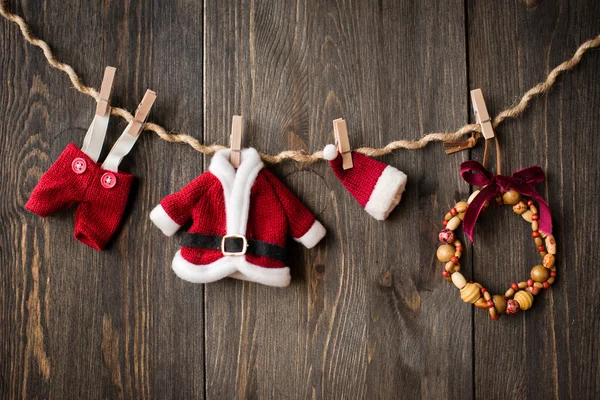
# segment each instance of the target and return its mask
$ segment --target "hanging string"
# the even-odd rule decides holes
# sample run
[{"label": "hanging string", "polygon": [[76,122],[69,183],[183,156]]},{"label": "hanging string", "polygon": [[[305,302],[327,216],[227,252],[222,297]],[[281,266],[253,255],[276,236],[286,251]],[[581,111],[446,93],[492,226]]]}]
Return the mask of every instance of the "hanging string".
[{"label": "hanging string", "polygon": [[[518,117],[523,113],[528,105],[534,98],[546,93],[553,87],[560,74],[576,67],[586,52],[600,46],[600,34],[594,38],[581,44],[573,56],[553,69],[548,75],[545,80],[528,90],[521,98],[518,104],[503,111],[493,119],[492,126],[496,127],[507,119]],[[47,43],[33,35],[28,25],[23,18],[8,11],[3,0],[0,0],[0,14],[6,19],[18,25],[22,34],[26,41],[42,49],[44,55],[51,66],[66,73],[76,89],[80,92],[98,100],[100,95],[96,90],[83,84],[80,78],[71,66],[57,60]],[[430,133],[415,141],[407,140],[400,140],[394,141],[381,148],[362,147],[354,151],[373,157],[386,155],[398,149],[421,149],[431,142],[437,141],[450,142],[458,140],[470,133],[474,134],[475,141],[481,138],[479,124],[469,124],[462,127],[453,133]],[[190,135],[182,133],[169,133],[161,126],[155,123],[145,123],[142,130],[155,132],[162,140],[174,143],[185,143],[203,154],[210,155],[225,147],[221,145],[206,145]],[[276,155],[260,154],[263,161],[273,164],[290,159],[300,163],[313,163],[323,159],[323,151],[318,151],[312,154],[308,154],[302,151],[287,150]],[[113,107],[111,113],[124,119],[129,122],[133,119],[133,115],[126,109],[118,107]]]}]

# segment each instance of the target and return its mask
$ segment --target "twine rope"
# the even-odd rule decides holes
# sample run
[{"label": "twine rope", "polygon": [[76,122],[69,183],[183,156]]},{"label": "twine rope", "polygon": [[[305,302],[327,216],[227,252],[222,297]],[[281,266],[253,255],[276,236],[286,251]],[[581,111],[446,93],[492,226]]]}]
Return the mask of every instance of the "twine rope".
[{"label": "twine rope", "polygon": [[[492,124],[495,128],[507,119],[515,118],[523,114],[529,103],[535,98],[550,91],[562,73],[573,69],[579,64],[584,54],[590,50],[600,46],[600,34],[594,38],[581,44],[573,56],[556,67],[549,73],[544,81],[537,84],[525,93],[517,104],[501,112],[493,118]],[[44,55],[51,66],[67,74],[76,90],[97,100],[101,99],[98,91],[83,84],[81,79],[71,66],[58,60],[54,55],[48,44],[32,34],[29,26],[22,17],[8,11],[3,0],[0,0],[0,15],[6,19],[18,25],[23,36],[27,42],[42,49]],[[471,132],[476,140],[481,137],[480,128],[478,124],[466,124],[453,133],[430,133],[415,141],[407,140],[396,140],[381,148],[362,147],[355,151],[371,157],[383,156],[399,149],[421,149],[431,142],[438,141],[449,142],[458,140]],[[143,124],[143,130],[153,132],[166,141],[173,143],[185,143],[203,154],[210,155],[226,147],[219,145],[205,145],[195,138],[185,133],[170,133],[160,125],[148,122]],[[312,154],[308,154],[303,151],[288,150],[275,155],[260,154],[263,161],[271,164],[278,163],[290,159],[300,163],[314,163],[323,159],[323,151],[318,151]],[[118,116],[130,123],[133,119],[133,115],[126,109],[119,107],[112,107],[111,114]]]}]

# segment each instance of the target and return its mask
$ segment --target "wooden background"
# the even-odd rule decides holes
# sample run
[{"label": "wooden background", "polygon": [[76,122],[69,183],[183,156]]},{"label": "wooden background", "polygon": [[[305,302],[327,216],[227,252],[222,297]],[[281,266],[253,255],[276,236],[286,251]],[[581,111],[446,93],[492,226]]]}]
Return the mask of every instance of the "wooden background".
[{"label": "wooden background", "polygon": [[[493,323],[485,313],[463,303],[454,287],[442,279],[435,253],[441,218],[456,200],[467,198],[471,188],[459,178],[458,164],[471,157],[481,159],[482,148],[445,157],[439,143],[420,151],[399,151],[382,159],[408,174],[409,184],[401,204],[386,222],[377,222],[366,214],[340,185],[325,162],[310,167],[287,162],[272,169],[311,208],[328,229],[326,240],[313,250],[294,247],[293,283],[285,290],[232,280],[197,286],[178,279],[169,266],[180,239],[163,237],[147,218],[152,207],[204,171],[210,160],[186,146],[167,143],[146,133],[121,167],[137,177],[122,228],[107,250],[99,253],[73,239],[73,209],[42,220],[23,207],[40,177],[71,140],[80,145],[95,108],[93,100],[76,92],[65,75],[49,67],[39,49],[25,43],[16,26],[2,19],[0,65],[0,392],[2,398],[344,399],[451,398],[594,399],[600,395],[599,211],[600,51],[592,51],[573,72],[563,76],[549,95],[537,100],[522,118],[505,123],[497,131],[503,148],[505,172],[540,163],[549,178],[538,190],[550,201],[559,248],[557,284],[537,298],[533,310]],[[212,0],[142,1],[10,0],[7,7],[29,21],[35,34],[48,41],[60,59],[74,66],[86,84],[98,87],[106,64],[118,67],[113,103],[134,110],[147,87],[159,93],[150,120],[173,130],[188,132],[206,143],[226,144],[232,114],[245,115],[247,144],[270,154],[292,148],[315,152],[331,141],[332,119],[343,116],[349,123],[352,145],[380,147],[397,138],[417,139],[427,132],[451,131],[472,120],[468,90],[482,87],[491,115],[507,107],[558,64],[571,56],[580,43],[600,33],[600,3],[594,0],[519,1],[469,0],[383,1],[278,1]],[[503,292],[513,280],[524,279],[538,259],[526,226],[505,207],[479,221],[476,247],[467,249],[463,269],[494,292]],[[113,117],[103,155],[126,125]]]}]

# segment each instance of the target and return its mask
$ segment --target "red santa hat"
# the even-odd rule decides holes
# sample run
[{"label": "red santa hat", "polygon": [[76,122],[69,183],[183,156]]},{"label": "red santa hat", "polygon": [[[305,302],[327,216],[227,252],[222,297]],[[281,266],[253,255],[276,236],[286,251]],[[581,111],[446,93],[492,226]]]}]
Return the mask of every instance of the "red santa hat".
[{"label": "red santa hat", "polygon": [[407,181],[407,175],[393,167],[356,152],[351,152],[353,168],[343,170],[343,162],[336,145],[330,144],[325,147],[323,153],[325,159],[329,160],[334,173],[350,193],[367,212],[377,220],[385,220],[391,212],[399,203]]}]

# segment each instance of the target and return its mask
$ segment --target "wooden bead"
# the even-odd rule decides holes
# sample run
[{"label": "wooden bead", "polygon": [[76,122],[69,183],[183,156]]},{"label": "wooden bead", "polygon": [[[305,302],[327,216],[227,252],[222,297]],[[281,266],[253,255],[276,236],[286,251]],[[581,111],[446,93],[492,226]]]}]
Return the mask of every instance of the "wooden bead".
[{"label": "wooden bead", "polygon": [[534,232],[539,230],[539,222],[537,221],[533,221],[531,225],[532,229],[533,232],[534,230]]},{"label": "wooden bead", "polygon": [[546,249],[548,253],[553,255],[556,254],[556,243],[553,235],[549,235],[545,238],[546,248]]},{"label": "wooden bead", "polygon": [[462,252],[457,250],[456,249],[454,256],[458,258],[461,258],[462,254]]},{"label": "wooden bead", "polygon": [[457,215],[461,221],[465,218],[464,217],[466,210],[468,207],[468,203],[464,201],[463,201],[456,203],[455,207],[458,212],[458,215]]},{"label": "wooden bead", "polygon": [[475,284],[471,283],[467,283],[460,291],[461,297],[464,302],[470,303],[474,303],[481,297],[480,292],[480,288]]},{"label": "wooden bead", "polygon": [[534,239],[534,241],[537,247],[542,246],[543,244],[543,240],[539,237],[538,237]]},{"label": "wooden bead", "polygon": [[452,217],[453,219],[453,215],[449,212],[445,215],[444,220],[449,221]]},{"label": "wooden bead", "polygon": [[555,282],[555,277],[551,277],[546,281],[551,285]]},{"label": "wooden bead", "polygon": [[492,297],[491,296],[489,292],[487,290],[484,294],[484,299],[487,301],[491,300]]},{"label": "wooden bead", "polygon": [[518,284],[518,288],[521,289],[523,289],[527,287],[527,285],[528,287],[527,282],[519,282]]},{"label": "wooden bead", "polygon": [[458,228],[461,222],[461,220],[458,216],[454,216],[453,218],[449,220],[447,226],[446,224],[446,229],[453,231]]},{"label": "wooden bead", "polygon": [[455,235],[453,231],[447,228],[441,230],[438,236],[439,240],[444,243],[450,243],[454,242],[455,238]]},{"label": "wooden bead", "polygon": [[505,297],[510,298],[514,295],[515,292],[514,289],[511,288],[509,289],[505,292]]},{"label": "wooden bead", "polygon": [[527,291],[521,290],[514,295],[514,300],[517,301],[521,310],[525,310],[530,309],[533,303],[533,295]]},{"label": "wooden bead", "polygon": [[541,282],[536,282],[538,281],[534,282],[534,286],[533,287],[538,289],[542,289],[543,287],[543,283]]},{"label": "wooden bead", "polygon": [[533,214],[530,210],[525,210],[521,215],[527,222],[531,223],[533,222],[532,218]]},{"label": "wooden bead", "polygon": [[543,265],[545,268],[550,269],[554,266],[555,262],[555,256],[551,254],[546,254],[543,258]]},{"label": "wooden bead", "polygon": [[452,261],[448,261],[445,265],[445,270],[449,272],[450,272],[454,269],[455,265]]},{"label": "wooden bead", "polygon": [[524,213],[527,209],[528,210],[527,204],[523,201],[521,201],[513,206],[513,210],[516,214],[520,215]]},{"label": "wooden bead", "polygon": [[506,309],[506,300],[504,296],[498,295],[494,295],[492,299],[494,303],[496,311],[500,314],[504,313]]},{"label": "wooden bead", "polygon": [[537,288],[533,286],[529,287],[527,287],[526,290],[528,292],[535,296],[539,294],[541,290],[540,288]]},{"label": "wooden bead", "polygon": [[492,307],[490,308],[489,309],[489,313],[493,320],[494,319],[497,317],[498,313],[496,309],[494,308],[496,307]]},{"label": "wooden bead", "polygon": [[480,190],[477,190],[473,192],[469,197],[467,201],[467,202],[469,205],[480,192]]},{"label": "wooden bead", "polygon": [[474,304],[477,308],[482,309],[484,309],[488,308],[487,303],[487,301],[483,298],[479,298]]},{"label": "wooden bead", "polygon": [[453,246],[446,244],[444,244],[439,247],[437,251],[437,256],[438,260],[445,263],[446,262],[450,261],[453,256],[455,251]]},{"label": "wooden bead", "polygon": [[456,203],[454,207],[459,213],[464,212],[465,212],[467,207],[468,207],[468,203],[465,201],[460,201]]},{"label": "wooden bead", "polygon": [[502,195],[502,199],[505,204],[509,205],[513,205],[517,204],[520,200],[520,194],[517,192],[513,190],[509,190]]},{"label": "wooden bead", "polygon": [[461,289],[467,285],[467,281],[463,275],[457,272],[456,272],[451,275],[451,277],[452,281],[457,288]]},{"label": "wooden bead", "polygon": [[453,273],[455,272],[459,272],[461,270],[460,265],[455,265],[452,271]]},{"label": "wooden bead", "polygon": [[520,309],[519,303],[516,300],[512,299],[507,301],[507,305],[506,314],[516,314]]},{"label": "wooden bead", "polygon": [[545,282],[550,276],[550,271],[546,268],[541,265],[537,265],[532,268],[530,275],[533,280],[537,282]]},{"label": "wooden bead", "polygon": [[534,205],[531,205],[529,208],[530,212],[531,210],[533,214],[537,214],[538,212],[537,206],[536,208]]}]

